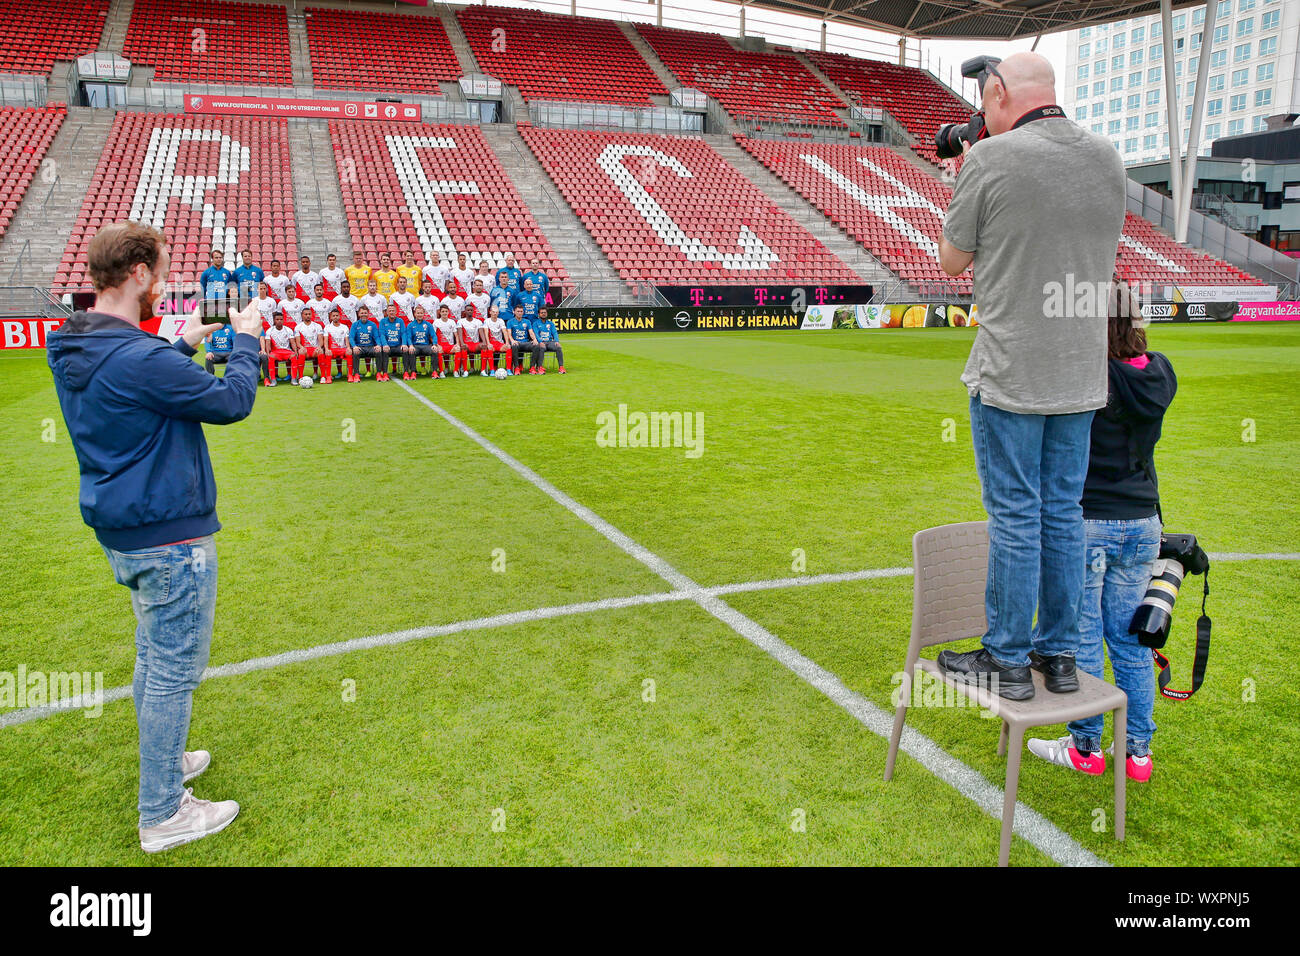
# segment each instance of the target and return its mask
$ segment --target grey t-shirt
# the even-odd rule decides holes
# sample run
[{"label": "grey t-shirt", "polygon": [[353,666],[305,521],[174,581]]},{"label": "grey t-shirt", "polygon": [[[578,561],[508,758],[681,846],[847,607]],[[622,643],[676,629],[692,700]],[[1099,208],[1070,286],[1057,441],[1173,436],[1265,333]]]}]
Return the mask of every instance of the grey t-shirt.
[{"label": "grey t-shirt", "polygon": [[974,144],[964,160],[943,227],[943,235],[955,248],[973,253],[974,301],[978,308],[979,329],[961,380],[984,404],[1020,414],[1070,414],[1104,407],[1107,399],[1107,295],[1125,215],[1125,172],[1113,144],[1064,118],[1046,118]]}]

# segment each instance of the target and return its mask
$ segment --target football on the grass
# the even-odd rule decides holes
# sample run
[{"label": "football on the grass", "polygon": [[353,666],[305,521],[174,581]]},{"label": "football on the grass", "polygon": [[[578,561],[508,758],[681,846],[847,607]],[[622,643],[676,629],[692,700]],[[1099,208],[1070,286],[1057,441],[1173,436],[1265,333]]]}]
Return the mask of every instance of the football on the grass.
[{"label": "football on the grass", "polygon": [[312,377],[308,376],[302,376],[299,380],[300,387],[305,388],[312,388],[314,384]]},{"label": "football on the grass", "polygon": [[494,377],[498,379],[505,379],[508,374],[506,369],[502,368],[498,368],[495,372]]}]

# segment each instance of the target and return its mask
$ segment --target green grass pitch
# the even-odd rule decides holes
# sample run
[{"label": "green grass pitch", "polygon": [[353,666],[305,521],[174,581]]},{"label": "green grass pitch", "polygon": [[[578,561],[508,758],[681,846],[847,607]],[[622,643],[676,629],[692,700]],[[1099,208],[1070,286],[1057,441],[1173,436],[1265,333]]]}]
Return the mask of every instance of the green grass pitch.
[{"label": "green grass pitch", "polygon": [[[0,863],[122,865],[279,864],[992,864],[999,823],[906,755],[891,783],[881,781],[887,743],[692,601],[667,601],[448,634],[207,681],[197,692],[190,743],[215,755],[195,795],[241,801],[242,815],[222,834],[152,858],[140,853],[135,831],[136,733],[130,699],[108,703],[97,720],[75,711],[0,729]],[[957,381],[971,341],[966,330],[567,336],[568,376],[419,381],[415,389],[702,586],[909,565],[914,530],[981,516],[964,387]],[[212,666],[344,640],[543,607],[668,591],[670,586],[393,383],[262,390],[247,422],[207,431],[218,481],[220,584]],[[1154,781],[1130,786],[1127,842],[1094,828],[1097,808],[1110,815],[1110,777],[1083,778],[1025,757],[1019,798],[1104,862],[1291,865],[1298,859],[1300,562],[1278,560],[1218,561],[1210,572],[1215,639],[1206,685],[1190,703],[1157,702]],[[1195,531],[1210,552],[1296,552],[1300,522],[1300,326],[1156,327],[1151,346],[1170,355],[1181,384],[1156,455],[1170,528]],[[7,487],[0,508],[0,671],[103,671],[106,689],[130,683],[133,654],[130,604],[77,510],[77,469],[42,353],[0,357],[0,463]],[[731,593],[726,601],[885,710],[908,638],[910,577]],[[601,447],[596,416],[622,404],[632,411],[703,413],[703,449]],[[969,709],[913,708],[908,722],[1000,788],[997,725]],[[1178,685],[1189,676],[1198,579],[1181,600],[1170,647]],[[1024,838],[1015,840],[1012,864],[1051,862]]]}]

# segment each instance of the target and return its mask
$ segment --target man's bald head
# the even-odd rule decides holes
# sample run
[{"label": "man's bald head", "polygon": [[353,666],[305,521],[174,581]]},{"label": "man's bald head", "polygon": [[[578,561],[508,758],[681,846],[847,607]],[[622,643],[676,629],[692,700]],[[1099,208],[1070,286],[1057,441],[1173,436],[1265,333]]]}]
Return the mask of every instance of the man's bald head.
[{"label": "man's bald head", "polygon": [[998,76],[992,75],[986,80],[983,93],[983,104],[990,135],[997,135],[1010,129],[1015,122],[1027,112],[1041,106],[1054,104],[1056,100],[1054,71],[1049,61],[1041,55],[1031,52],[1020,52],[1010,56],[996,65]]}]

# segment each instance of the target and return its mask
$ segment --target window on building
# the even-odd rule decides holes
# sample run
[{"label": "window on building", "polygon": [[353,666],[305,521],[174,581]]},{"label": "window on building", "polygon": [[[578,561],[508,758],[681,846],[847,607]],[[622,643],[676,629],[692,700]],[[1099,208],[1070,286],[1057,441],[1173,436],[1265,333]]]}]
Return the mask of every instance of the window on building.
[{"label": "window on building", "polygon": [[1142,83],[1142,74],[1141,71],[1129,73],[1128,86],[1131,88],[1135,86],[1140,86]]},{"label": "window on building", "polygon": [[1193,34],[1190,39],[1190,49],[1194,51],[1200,49],[1202,41],[1202,33],[1198,32]]},{"label": "window on building", "polygon": [[1110,82],[1110,92],[1121,92],[1124,88],[1124,80],[1122,76],[1114,76]]},{"label": "window on building", "polygon": [[1237,119],[1229,122],[1227,126],[1227,135],[1230,136],[1241,135],[1244,131],[1244,119]]},{"label": "window on building", "polygon": [[1197,72],[1199,65],[1199,57],[1191,57],[1188,62],[1188,74],[1194,74]]},{"label": "window on building", "polygon": [[1245,69],[1234,70],[1231,75],[1231,84],[1234,88],[1248,85],[1249,81],[1249,69]]},{"label": "window on building", "polygon": [[1144,122],[1145,128],[1151,128],[1158,125],[1160,114],[1157,112],[1149,112],[1145,114]]},{"label": "window on building", "polygon": [[1219,137],[1221,128],[1219,123],[1214,123],[1206,126],[1205,131],[1205,138],[1208,142]]},{"label": "window on building", "polygon": [[1146,99],[1146,105],[1151,106],[1159,105],[1161,101],[1161,89],[1154,89],[1147,92]]},{"label": "window on building", "polygon": [[1216,10],[1216,18],[1221,19],[1225,18],[1231,15],[1232,11],[1232,5],[1231,0],[1220,0]]},{"label": "window on building", "polygon": [[1157,145],[1157,137],[1153,134],[1143,136],[1143,150],[1154,150]]},{"label": "window on building", "polygon": [[1100,117],[1104,114],[1105,104],[1101,102],[1097,102],[1091,105],[1091,116],[1094,118]]},{"label": "window on building", "polygon": [[1118,113],[1122,111],[1123,107],[1123,102],[1122,98],[1114,98],[1110,100],[1109,107],[1109,113]]},{"label": "window on building", "polygon": [[1103,131],[1104,127],[1104,123],[1094,123],[1091,127],[1092,132],[1100,135]]},{"label": "window on building", "polygon": [[1172,18],[1172,27],[1176,32],[1185,29],[1186,25],[1186,14],[1178,14]]},{"label": "window on building", "polygon": [[1230,97],[1229,106],[1229,111],[1243,111],[1246,107],[1246,94],[1236,94]]},{"label": "window on building", "polygon": [[1082,64],[1078,66],[1077,73],[1077,79],[1081,80],[1088,79],[1090,74],[1088,64]]},{"label": "window on building", "polygon": [[1075,111],[1075,117],[1076,121],[1081,121],[1087,119],[1088,113],[1088,108],[1085,106],[1078,106]]},{"label": "window on building", "polygon": [[1206,107],[1207,116],[1215,116],[1220,115],[1223,111],[1223,98],[1216,98],[1208,101]]},{"label": "window on building", "polygon": [[1190,98],[1194,96],[1196,81],[1194,79],[1188,81],[1185,88],[1185,95]]},{"label": "window on building", "polygon": [[1258,115],[1253,118],[1252,125],[1252,132],[1259,132],[1265,130],[1266,126],[1266,118],[1262,115]]},{"label": "window on building", "polygon": [[1237,22],[1236,36],[1240,38],[1248,36],[1253,33],[1254,25],[1254,18],[1250,17]]},{"label": "window on building", "polygon": [[1135,131],[1139,129],[1140,123],[1140,117],[1136,115],[1131,115],[1125,118],[1125,127],[1126,131]]},{"label": "window on building", "polygon": [[1278,27],[1280,20],[1280,11],[1267,11],[1261,17],[1260,27],[1261,31],[1267,31]]},{"label": "window on building", "polygon": [[1140,26],[1132,29],[1130,35],[1130,39],[1135,43],[1140,43],[1145,41],[1146,35],[1146,30],[1144,26]]},{"label": "window on building", "polygon": [[1217,50],[1212,53],[1210,59],[1210,68],[1214,69],[1226,66],[1227,55],[1225,50]]},{"label": "window on building", "polygon": [[1107,52],[1107,38],[1103,37],[1097,40],[1095,46],[1095,53],[1100,54]]},{"label": "window on building", "polygon": [[1118,136],[1121,132],[1121,120],[1113,120],[1108,123],[1107,135],[1114,136]]},{"label": "window on building", "polygon": [[1095,76],[1101,76],[1106,74],[1107,70],[1107,63],[1103,60],[1098,60],[1094,65],[1093,71]]},{"label": "window on building", "polygon": [[1262,57],[1272,56],[1277,53],[1278,43],[1278,39],[1275,35],[1274,37],[1264,38],[1259,41],[1259,55]]},{"label": "window on building", "polygon": [[1147,83],[1158,82],[1162,79],[1162,67],[1151,67],[1147,72]]},{"label": "window on building", "polygon": [[1148,47],[1147,52],[1147,56],[1150,61],[1159,62],[1163,55],[1163,45],[1159,44]]},{"label": "window on building", "polygon": [[1136,137],[1125,138],[1124,145],[1124,153],[1131,153],[1136,151],[1138,141]]},{"label": "window on building", "polygon": [[1092,46],[1091,43],[1084,43],[1080,45],[1078,54],[1080,59],[1085,59],[1091,57],[1091,50]]},{"label": "window on building", "polygon": [[1267,63],[1258,65],[1256,72],[1256,78],[1257,82],[1271,81],[1274,76],[1274,63]]},{"label": "window on building", "polygon": [[1125,63],[1125,57],[1121,54],[1111,58],[1111,69],[1116,71],[1123,70]]},{"label": "window on building", "polygon": [[1192,26],[1200,26],[1204,21],[1204,11],[1201,7],[1193,11],[1192,20]]},{"label": "window on building", "polygon": [[1207,89],[1210,93],[1224,90],[1225,86],[1225,74],[1214,74],[1210,76]]},{"label": "window on building", "polygon": [[1140,49],[1135,49],[1129,53],[1129,66],[1135,66],[1139,65],[1143,62],[1144,56],[1144,50]]},{"label": "window on building", "polygon": [[[1134,111],[1141,108],[1141,94],[1131,94],[1127,100],[1127,109],[1130,111]],[[1136,116],[1132,119],[1136,120]]]},{"label": "window on building", "polygon": [[1273,92],[1272,88],[1256,89],[1254,107],[1265,107],[1272,105],[1272,96]]},{"label": "window on building", "polygon": [[1183,61],[1180,60],[1175,62],[1175,77],[1181,77],[1183,74]]},{"label": "window on building", "polygon": [[1091,36],[1092,29],[1091,27],[1084,27],[1079,30],[1079,39],[1086,39]]},{"label": "window on building", "polygon": [[1099,81],[1093,84],[1092,93],[1093,97],[1105,95],[1106,89],[1105,81]]},{"label": "window on building", "polygon": [[1238,12],[1241,13],[1247,12],[1254,9],[1256,5],[1256,0],[1239,0],[1238,5]]},{"label": "window on building", "polygon": [[1213,45],[1217,47],[1222,45],[1228,42],[1231,28],[1227,25],[1215,26],[1213,37]]},{"label": "window on building", "polygon": [[1122,32],[1112,37],[1111,46],[1112,50],[1119,50],[1125,48],[1126,42],[1126,36]]},{"label": "window on building", "polygon": [[1240,63],[1249,59],[1251,54],[1251,44],[1247,43],[1235,46],[1233,53],[1233,63]]},{"label": "window on building", "polygon": [[1088,86],[1085,84],[1077,87],[1075,97],[1076,100],[1085,100],[1088,96],[1089,90]]}]

